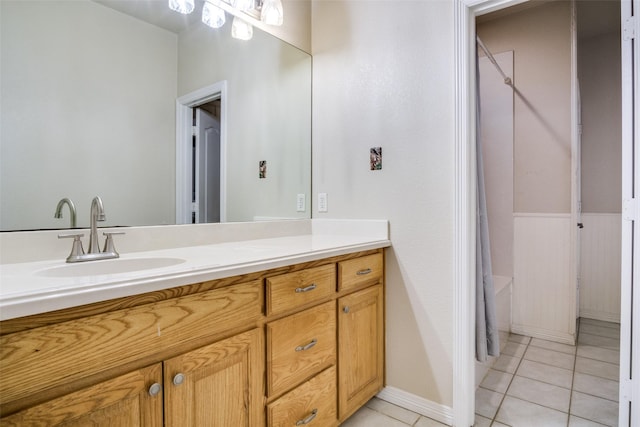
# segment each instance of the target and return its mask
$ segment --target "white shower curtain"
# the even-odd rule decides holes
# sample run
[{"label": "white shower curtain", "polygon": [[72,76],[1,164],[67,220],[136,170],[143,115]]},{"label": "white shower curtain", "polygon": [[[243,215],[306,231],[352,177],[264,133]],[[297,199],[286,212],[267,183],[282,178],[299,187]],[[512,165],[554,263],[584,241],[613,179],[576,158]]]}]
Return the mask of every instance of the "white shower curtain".
[{"label": "white shower curtain", "polygon": [[489,232],[484,181],[484,172],[482,156],[482,145],[480,129],[480,80],[478,60],[476,60],[476,142],[477,164],[477,210],[476,233],[476,359],[482,363],[490,356],[499,356],[499,337],[496,316],[495,296],[491,264],[491,256],[489,238]]}]

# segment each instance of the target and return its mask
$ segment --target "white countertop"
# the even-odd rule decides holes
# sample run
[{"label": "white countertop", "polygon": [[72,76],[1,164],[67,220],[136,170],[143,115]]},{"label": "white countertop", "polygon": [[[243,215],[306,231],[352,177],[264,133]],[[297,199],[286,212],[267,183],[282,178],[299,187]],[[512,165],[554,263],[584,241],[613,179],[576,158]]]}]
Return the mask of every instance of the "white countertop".
[{"label": "white countertop", "polygon": [[[311,234],[209,244],[121,254],[119,259],[68,264],[62,259],[6,264],[0,265],[0,320],[4,320],[133,295],[194,283],[255,272],[338,255],[391,246],[385,231],[369,233],[364,229],[350,235],[341,233],[348,229],[354,230],[353,223],[336,227],[315,227]],[[99,263],[145,263],[147,261],[169,261],[170,265],[148,269],[110,274],[98,273],[90,275],[85,274],[55,277],[66,268],[100,268]]]}]

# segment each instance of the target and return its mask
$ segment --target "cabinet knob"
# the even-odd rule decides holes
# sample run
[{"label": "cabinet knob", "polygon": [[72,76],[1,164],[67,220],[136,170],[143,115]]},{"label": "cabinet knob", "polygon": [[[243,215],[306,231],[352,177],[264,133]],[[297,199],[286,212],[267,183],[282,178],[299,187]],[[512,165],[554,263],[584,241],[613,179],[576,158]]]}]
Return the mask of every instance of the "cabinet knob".
[{"label": "cabinet knob", "polygon": [[185,379],[185,375],[181,373],[179,373],[175,375],[173,379],[173,384],[177,386],[182,384],[183,383]]},{"label": "cabinet knob", "polygon": [[162,387],[161,386],[159,383],[155,383],[151,385],[148,391],[149,395],[151,396],[155,396],[159,394],[161,390]]},{"label": "cabinet knob", "polygon": [[308,424],[315,419],[317,415],[318,409],[313,409],[310,415],[303,419],[299,420],[296,422],[296,426],[306,425]]},{"label": "cabinet knob", "polygon": [[350,311],[350,307],[348,306],[344,306],[343,308],[343,312],[345,313],[349,313]]},{"label": "cabinet knob", "polygon": [[360,276],[362,275],[366,275],[372,273],[372,269],[370,268],[365,268],[367,269],[360,270],[356,272],[356,275]]}]

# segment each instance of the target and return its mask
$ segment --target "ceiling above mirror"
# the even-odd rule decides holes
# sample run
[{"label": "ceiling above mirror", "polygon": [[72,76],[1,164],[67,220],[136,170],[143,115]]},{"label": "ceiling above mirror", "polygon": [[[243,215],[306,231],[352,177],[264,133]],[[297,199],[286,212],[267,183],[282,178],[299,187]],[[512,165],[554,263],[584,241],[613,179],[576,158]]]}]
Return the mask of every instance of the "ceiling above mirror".
[{"label": "ceiling above mirror", "polygon": [[[76,204],[78,227],[88,226],[90,201],[97,195],[103,199],[107,219],[103,226],[155,225],[188,222],[176,217],[180,202],[176,200],[176,184],[196,179],[175,174],[183,168],[199,170],[192,157],[182,158],[177,153],[192,149],[193,141],[181,141],[175,129],[179,100],[205,88],[225,86],[226,92],[215,94],[221,138],[220,178],[222,219],[235,221],[310,217],[310,206],[299,207],[300,197],[309,199],[311,170],[311,59],[308,54],[258,29],[249,42],[231,38],[230,28],[211,29],[200,22],[200,16],[181,15],[169,9],[165,1],[101,0],[67,0],[21,1],[3,0],[0,5],[2,47],[0,141],[0,231],[70,227],[66,209],[61,220],[53,217],[58,200],[68,197]],[[199,108],[191,103],[194,119]]]}]

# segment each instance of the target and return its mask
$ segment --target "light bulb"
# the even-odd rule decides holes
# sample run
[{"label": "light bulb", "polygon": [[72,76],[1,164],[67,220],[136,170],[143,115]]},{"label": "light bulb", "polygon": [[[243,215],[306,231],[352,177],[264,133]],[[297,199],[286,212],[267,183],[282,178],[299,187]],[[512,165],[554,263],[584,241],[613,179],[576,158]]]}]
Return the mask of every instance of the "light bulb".
[{"label": "light bulb", "polygon": [[194,9],[195,5],[193,0],[169,0],[169,7],[170,9],[183,14],[187,14],[191,13]]},{"label": "light bulb", "polygon": [[232,6],[241,11],[247,11],[251,10],[254,6],[254,0],[232,0]]},{"label": "light bulb", "polygon": [[232,37],[237,39],[244,40],[251,40],[253,33],[253,27],[248,23],[237,17],[234,17],[232,24],[232,28],[231,33]]},{"label": "light bulb", "polygon": [[261,16],[261,21],[269,25],[280,26],[283,24],[283,6],[281,0],[265,0],[262,5]]},{"label": "light bulb", "polygon": [[202,22],[212,28],[218,28],[222,27],[225,23],[226,19],[224,10],[219,7],[212,4],[207,1],[204,2],[202,13]]}]

